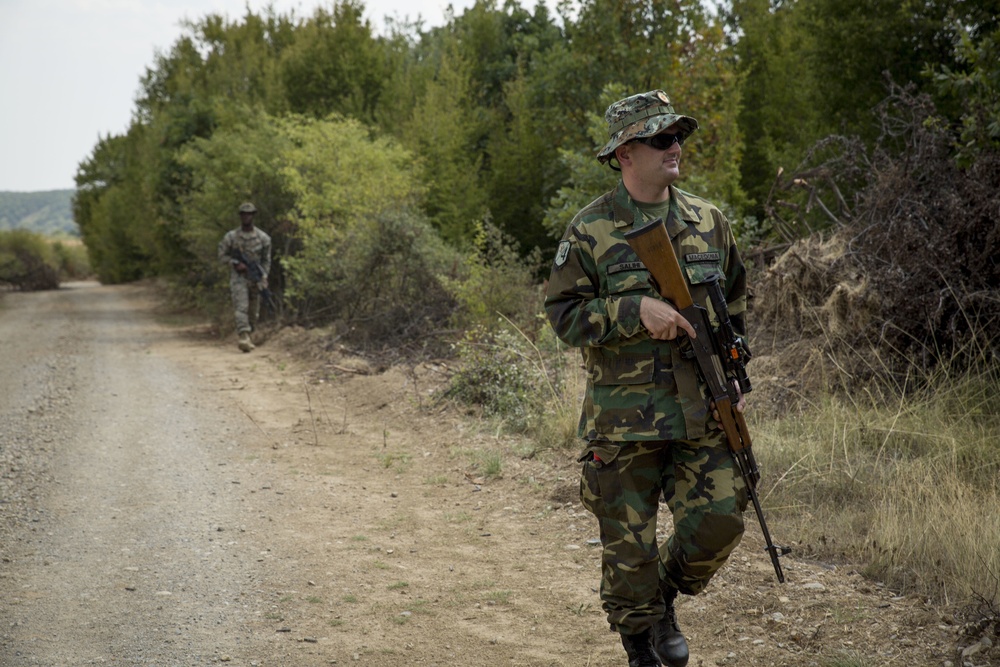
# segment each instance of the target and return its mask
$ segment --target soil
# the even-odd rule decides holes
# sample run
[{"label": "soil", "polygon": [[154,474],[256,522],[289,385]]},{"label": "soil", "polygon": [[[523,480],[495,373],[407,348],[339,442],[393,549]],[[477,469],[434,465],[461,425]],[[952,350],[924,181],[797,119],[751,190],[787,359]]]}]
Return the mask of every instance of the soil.
[{"label": "soil", "polygon": [[[82,665],[419,665],[625,666],[624,652],[600,611],[596,523],[578,503],[575,451],[534,451],[530,445],[433,399],[449,372],[447,362],[382,368],[330,346],[317,332],[286,329],[244,355],[231,337],[221,340],[206,325],[168,314],[149,287],[76,283],[51,292],[5,294],[0,302],[0,660],[4,667]],[[778,584],[751,514],[746,539],[704,595],[679,600],[678,617],[691,645],[691,666],[734,665],[997,665],[992,648],[963,639],[951,610],[919,598],[899,595],[862,577],[855,565],[783,558],[786,583]],[[779,523],[771,523],[772,535],[787,539]]]}]

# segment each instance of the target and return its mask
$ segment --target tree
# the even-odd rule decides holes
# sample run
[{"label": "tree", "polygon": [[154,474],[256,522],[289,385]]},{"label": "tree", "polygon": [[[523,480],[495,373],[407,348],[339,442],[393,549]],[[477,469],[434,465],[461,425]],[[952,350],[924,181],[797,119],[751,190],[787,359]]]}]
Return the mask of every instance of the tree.
[{"label": "tree", "polygon": [[486,213],[486,196],[480,182],[482,155],[477,148],[481,121],[471,95],[468,65],[453,47],[442,54],[435,78],[427,84],[424,96],[417,103],[411,118],[402,128],[407,144],[420,158],[421,177],[428,189],[424,210],[434,226],[447,241],[458,245],[471,240],[475,223]]},{"label": "tree", "polygon": [[281,64],[282,79],[289,110],[321,118],[334,112],[368,122],[374,119],[389,75],[386,47],[373,36],[371,26],[363,17],[364,6],[359,0],[343,0],[334,4],[332,13],[318,7],[313,17],[296,31],[294,44],[282,55]]},{"label": "tree", "polygon": [[740,171],[740,182],[747,195],[750,212],[760,218],[764,217],[763,206],[779,168],[793,169],[803,157],[805,149],[821,135],[821,106],[819,98],[819,81],[802,54],[814,51],[813,33],[802,26],[802,16],[791,3],[772,3],[768,0],[735,0],[726,15],[730,32],[738,36],[730,52],[740,76],[741,98],[738,121],[742,135],[746,138]]}]

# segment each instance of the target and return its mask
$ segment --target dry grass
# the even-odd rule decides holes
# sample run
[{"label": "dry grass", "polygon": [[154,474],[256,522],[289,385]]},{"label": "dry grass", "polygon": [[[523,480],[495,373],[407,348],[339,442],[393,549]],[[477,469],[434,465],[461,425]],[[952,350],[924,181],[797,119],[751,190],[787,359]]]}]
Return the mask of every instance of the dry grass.
[{"label": "dry grass", "polygon": [[797,542],[800,555],[829,559],[845,559],[867,563],[867,573],[901,590],[918,591],[943,600],[953,601],[981,597],[996,603],[1000,573],[1000,498],[994,481],[1000,471],[1000,417],[990,409],[991,398],[1000,392],[1000,372],[993,368],[975,376],[930,378],[923,384],[931,388],[888,404],[866,392],[822,398],[793,415],[753,420],[757,455],[766,474],[763,497],[783,538]]}]

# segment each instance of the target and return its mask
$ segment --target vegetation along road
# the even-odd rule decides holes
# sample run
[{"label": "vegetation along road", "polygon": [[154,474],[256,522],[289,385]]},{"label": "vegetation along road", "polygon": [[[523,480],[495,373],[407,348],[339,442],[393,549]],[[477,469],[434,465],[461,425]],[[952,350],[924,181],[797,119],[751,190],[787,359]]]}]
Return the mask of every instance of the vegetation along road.
[{"label": "vegetation along road", "polygon": [[[147,287],[76,283],[55,291],[4,294],[0,306],[0,666],[75,665],[498,665],[621,666],[625,656],[599,611],[595,524],[576,501],[576,466],[566,451],[519,457],[523,443],[490,432],[432,398],[448,369],[441,364],[379,370],[351,357],[310,357],[309,332],[288,329],[248,355],[162,310]],[[753,523],[745,541],[706,595],[679,603],[679,614],[692,646],[692,665],[943,665],[955,652],[956,633],[947,616],[921,598],[896,595],[864,579],[851,566],[786,559],[787,584],[777,584]]]}]

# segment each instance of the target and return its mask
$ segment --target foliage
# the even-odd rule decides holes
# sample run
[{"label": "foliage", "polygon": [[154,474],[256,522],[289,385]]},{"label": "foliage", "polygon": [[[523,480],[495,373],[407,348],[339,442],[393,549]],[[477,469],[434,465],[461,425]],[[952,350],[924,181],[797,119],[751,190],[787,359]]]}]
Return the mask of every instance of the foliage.
[{"label": "foliage", "polygon": [[57,289],[59,285],[60,260],[50,243],[41,235],[25,230],[0,231],[0,285],[5,285],[20,290],[31,291]]},{"label": "foliage", "polygon": [[90,278],[92,274],[86,247],[79,240],[61,240],[50,241],[55,259],[59,272],[60,280],[80,280]]},{"label": "foliage", "polygon": [[484,416],[501,420],[510,431],[519,432],[528,431],[544,380],[530,361],[532,353],[524,338],[504,326],[492,331],[479,327],[470,330],[456,346],[461,369],[453,376],[443,396],[468,404],[480,406]]},{"label": "foliage", "polygon": [[[608,139],[607,124],[603,119],[603,113],[590,112],[585,116],[590,144],[595,150],[584,151],[564,149],[560,150],[560,157],[569,175],[567,182],[552,199],[546,212],[543,224],[551,238],[557,239],[562,237],[576,213],[599,196],[614,187],[617,180],[616,173],[605,165],[601,165],[595,158],[596,154]],[[622,85],[610,84],[601,92],[600,103],[605,108],[615,101],[628,95]]]},{"label": "foliage", "polygon": [[434,226],[446,240],[458,245],[468,241],[471,236],[474,222],[486,212],[486,201],[480,178],[482,158],[474,148],[481,132],[472,99],[469,66],[453,44],[447,43],[434,78],[428,82],[423,98],[416,103],[412,116],[403,127],[407,145],[422,158],[420,164],[422,180],[428,185],[424,209]]},{"label": "foliage", "polygon": [[957,50],[962,69],[941,65],[936,69],[930,68],[927,74],[933,77],[941,97],[958,99],[962,109],[960,143],[958,150],[958,162],[964,166],[970,165],[983,150],[995,150],[1000,148],[1000,28],[977,39],[970,30],[962,30]]},{"label": "foliage", "polygon": [[[831,134],[858,138],[867,147],[877,140],[880,130],[870,113],[889,92],[889,81],[917,86],[917,92],[934,93],[936,85],[923,73],[927,70],[965,71],[963,55],[954,47],[962,30],[973,26],[978,35],[996,27],[999,5],[995,0],[909,0],[897,3],[873,3],[862,0],[803,0],[797,3],[774,0],[732,0],[723,6],[737,71],[745,78],[742,88],[745,99],[739,122],[747,141],[740,182],[750,198],[754,217],[764,219],[763,207],[779,169],[794,170],[816,142]],[[958,115],[954,103],[940,106],[950,116]]]},{"label": "foliage", "polygon": [[80,228],[83,240],[88,249],[93,267],[99,279],[107,283],[125,282],[157,274],[153,253],[158,249],[150,234],[155,222],[149,211],[156,201],[149,198],[145,179],[139,176],[145,171],[143,162],[156,156],[141,150],[145,132],[141,126],[134,126],[127,135],[101,139],[93,155],[79,166],[76,181],[78,189],[74,204],[74,216]]},{"label": "foliage", "polygon": [[453,318],[454,324],[462,329],[491,328],[500,317],[521,328],[535,327],[534,321],[541,305],[541,298],[535,278],[540,257],[537,251],[525,259],[520,254],[517,242],[494,225],[489,217],[477,224],[472,250],[466,256],[461,273],[445,282],[458,305]]},{"label": "foliage", "polygon": [[35,192],[0,192],[0,230],[23,229],[46,235],[79,236],[79,230],[72,217],[72,209],[73,189]]},{"label": "foliage", "polygon": [[[454,251],[443,244],[433,229],[420,213],[411,209],[382,209],[349,228],[342,237],[343,243],[326,266],[327,272],[300,294],[300,301],[310,304],[309,321],[315,323],[335,322],[346,340],[360,347],[415,356],[443,354],[446,344],[442,336],[454,310],[454,303],[441,283],[440,269],[458,263]],[[317,293],[324,296],[322,301],[315,297]]]},{"label": "foliage", "polygon": [[369,123],[375,117],[385,90],[385,81],[390,73],[384,47],[375,39],[370,24],[363,19],[364,6],[355,0],[346,0],[333,5],[331,12],[319,7],[312,18],[297,28],[294,41],[280,58],[281,78],[290,111],[322,118],[334,112]]}]

